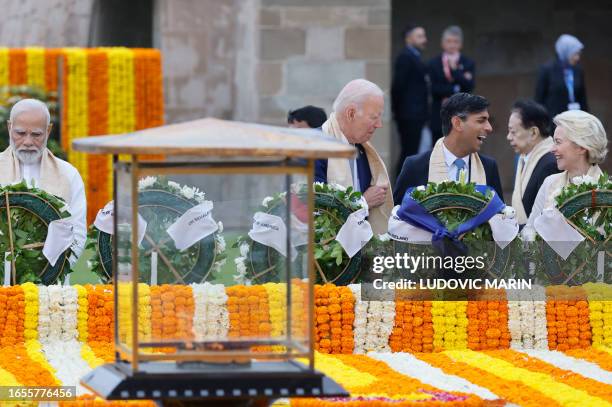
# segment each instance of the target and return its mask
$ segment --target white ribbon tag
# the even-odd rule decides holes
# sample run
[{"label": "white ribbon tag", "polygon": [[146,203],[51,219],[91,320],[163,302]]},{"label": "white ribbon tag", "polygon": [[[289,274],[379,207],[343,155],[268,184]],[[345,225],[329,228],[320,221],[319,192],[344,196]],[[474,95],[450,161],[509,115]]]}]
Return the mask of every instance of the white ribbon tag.
[{"label": "white ribbon tag", "polygon": [[[113,235],[114,233],[113,223],[114,217],[114,202],[110,201],[103,208],[99,210],[97,215],[94,221],[94,226],[101,231],[108,234]],[[139,234],[138,239],[138,244],[140,244],[144,238],[146,232],[147,222],[139,213],[138,218],[138,230]]]},{"label": "white ribbon tag", "polygon": [[515,239],[519,231],[519,226],[516,218],[507,217],[502,214],[495,214],[488,222],[491,228],[493,237],[499,247],[503,249]]},{"label": "white ribbon tag", "polygon": [[287,230],[283,219],[275,215],[268,214],[263,212],[256,212],[253,217],[254,221],[251,229],[248,234],[251,239],[266,246],[271,247],[278,251],[282,256],[287,256]]},{"label": "white ribbon tag", "polygon": [[352,258],[366,243],[373,237],[373,233],[371,225],[367,220],[368,211],[367,208],[361,208],[350,215],[338,233],[335,240],[339,242],[349,257]]},{"label": "white ribbon tag", "polygon": [[391,239],[402,242],[417,244],[431,244],[432,233],[428,231],[412,225],[400,219],[397,215],[397,211],[400,206],[398,205],[393,208],[393,210],[388,222],[388,232],[387,232]]},{"label": "white ribbon tag", "polygon": [[184,250],[218,230],[218,225],[212,217],[213,201],[206,201],[188,210],[171,225],[167,230],[167,232],[173,240],[177,249]]},{"label": "white ribbon tag", "polygon": [[542,214],[534,221],[534,227],[537,232],[557,254],[566,260],[573,251],[585,238],[570,225],[567,222],[564,216],[555,208],[548,208],[543,210]]},{"label": "white ribbon tag", "polygon": [[43,249],[43,254],[47,259],[51,266],[55,266],[56,263],[61,254],[71,246],[74,240],[73,225],[71,221],[67,219],[59,219],[51,222],[48,227],[48,232]]}]

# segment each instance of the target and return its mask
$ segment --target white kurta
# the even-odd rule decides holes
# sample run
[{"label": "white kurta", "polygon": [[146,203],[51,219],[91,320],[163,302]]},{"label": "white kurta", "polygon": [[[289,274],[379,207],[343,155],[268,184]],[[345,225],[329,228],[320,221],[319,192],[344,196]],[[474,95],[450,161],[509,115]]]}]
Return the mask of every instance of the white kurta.
[{"label": "white kurta", "polygon": [[[84,184],[82,178],[76,168],[66,161],[58,159],[62,171],[68,180],[70,185],[70,200],[67,202],[68,210],[71,214],[71,220],[74,226],[74,231],[75,241],[71,248],[74,254],[69,259],[70,265],[73,266],[81,255],[85,246],[87,230],[86,221],[86,198]],[[40,172],[41,162],[34,164],[20,164],[21,173],[23,178],[27,183],[29,187],[35,186],[39,187]]]}]

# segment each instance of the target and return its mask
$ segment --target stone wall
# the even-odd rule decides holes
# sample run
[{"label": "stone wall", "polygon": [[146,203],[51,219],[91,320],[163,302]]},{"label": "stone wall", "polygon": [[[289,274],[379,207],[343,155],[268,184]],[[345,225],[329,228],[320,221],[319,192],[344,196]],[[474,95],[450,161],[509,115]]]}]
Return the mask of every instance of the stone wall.
[{"label": "stone wall", "polygon": [[[310,104],[322,107],[330,114],[333,99],[348,81],[357,78],[365,78],[377,83],[385,92],[390,88],[390,53],[390,0],[260,0],[257,30],[259,39],[256,64],[256,80],[258,99],[258,119],[266,123],[285,125],[287,110]],[[389,159],[389,106],[387,102],[384,128],[378,131],[374,138],[374,142],[384,159]]]},{"label": "stone wall", "polygon": [[0,0],[0,10],[2,10],[2,22],[0,26],[0,46],[13,47],[36,46],[53,47],[76,46],[87,46],[90,18],[93,0]]}]

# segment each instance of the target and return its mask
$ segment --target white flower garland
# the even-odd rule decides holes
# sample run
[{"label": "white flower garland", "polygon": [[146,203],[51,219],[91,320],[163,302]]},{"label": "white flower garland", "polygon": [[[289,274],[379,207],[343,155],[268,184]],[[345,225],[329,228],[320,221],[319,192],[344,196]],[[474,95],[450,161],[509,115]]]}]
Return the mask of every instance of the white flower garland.
[{"label": "white flower garland", "polygon": [[591,362],[575,358],[558,351],[538,350],[525,350],[523,353],[535,358],[539,359],[556,367],[561,369],[570,371],[582,376],[610,385],[612,385],[612,373],[603,369],[596,364]]},{"label": "white flower garland", "polygon": [[61,381],[62,385],[67,386],[76,386],[76,395],[78,396],[91,393],[90,391],[79,384],[79,379],[91,371],[90,367],[81,355],[81,350],[82,344],[76,340],[65,341],[57,340],[53,340],[42,345],[42,349],[48,362],[55,370],[55,377]]},{"label": "white flower garland", "polygon": [[228,297],[223,284],[212,284],[207,282],[202,284],[192,284],[195,306],[193,325],[194,332],[197,340],[216,339],[222,339],[227,337],[229,329],[229,313],[227,309],[227,301]]},{"label": "white flower garland", "polygon": [[38,292],[39,296],[38,301],[39,305],[38,316],[38,340],[42,342],[46,341],[50,333],[50,328],[51,324],[49,308],[49,301],[48,287],[41,284],[38,288]]},{"label": "white flower garland", "polygon": [[359,354],[365,354],[366,352],[367,319],[368,303],[361,301],[361,284],[351,284],[348,286],[353,293],[355,300],[354,316],[355,315],[353,324],[354,346],[354,353]]},{"label": "white flower garland", "polygon": [[511,337],[511,349],[548,349],[546,310],[546,302],[540,299],[545,298],[544,286],[534,286],[534,288],[528,292],[522,291],[513,291],[509,293],[512,300],[508,301],[508,326]]}]

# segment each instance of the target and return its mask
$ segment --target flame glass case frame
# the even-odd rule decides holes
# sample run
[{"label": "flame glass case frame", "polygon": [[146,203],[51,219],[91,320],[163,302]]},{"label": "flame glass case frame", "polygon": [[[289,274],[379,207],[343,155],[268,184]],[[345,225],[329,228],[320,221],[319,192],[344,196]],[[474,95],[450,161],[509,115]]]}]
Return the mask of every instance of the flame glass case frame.
[{"label": "flame glass case frame", "polygon": [[[288,361],[306,357],[309,369],[314,369],[313,340],[313,244],[297,246],[291,241],[299,226],[296,217],[292,215],[292,199],[286,199],[301,188],[303,201],[308,205],[307,228],[307,242],[313,242],[313,184],[314,160],[297,160],[293,159],[244,161],[169,161],[161,162],[139,161],[137,155],[123,156],[113,155],[114,181],[114,230],[113,249],[115,296],[115,337],[117,361],[129,361],[133,372],[139,371],[139,364],[147,361],[233,363],[248,363],[252,360],[277,360]],[[138,182],[147,177],[171,180],[179,185],[201,189],[213,205],[212,218],[224,225],[221,233],[226,241],[226,263],[222,271],[217,270],[205,273],[205,280],[178,279],[171,284],[151,285],[151,270],[143,274],[142,265],[150,262],[152,249],[169,240],[168,234],[154,232],[156,228],[146,225],[143,238],[139,216],[144,216]],[[262,209],[262,198],[277,197],[284,202],[283,209],[274,213],[287,232],[281,241],[276,240],[276,251],[285,252],[286,256],[276,254],[276,281],[266,288],[277,290],[272,303],[264,285],[249,286],[238,284],[226,275],[228,271],[236,269],[234,258],[242,255],[230,246],[238,236],[246,237],[253,226],[253,215]],[[195,295],[187,295],[209,283],[221,288],[226,316],[218,314],[220,329],[203,332],[194,326],[202,309],[193,303]],[[161,249],[158,258],[160,264],[168,261]],[[215,256],[210,250],[197,256]],[[150,304],[151,315],[141,312]],[[180,274],[186,270],[172,270]]]}]

